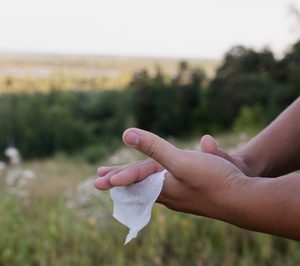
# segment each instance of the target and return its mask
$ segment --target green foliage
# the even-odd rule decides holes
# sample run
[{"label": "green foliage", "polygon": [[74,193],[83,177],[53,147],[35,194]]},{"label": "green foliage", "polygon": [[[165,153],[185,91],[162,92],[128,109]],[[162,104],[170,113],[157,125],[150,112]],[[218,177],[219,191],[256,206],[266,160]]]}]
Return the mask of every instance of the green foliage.
[{"label": "green foliage", "polygon": [[245,131],[254,130],[263,128],[264,125],[265,127],[265,122],[264,113],[261,107],[259,106],[250,107],[248,106],[245,106],[241,107],[240,112],[236,119],[234,123],[233,129],[238,132]]},{"label": "green foliage", "polygon": [[[219,68],[214,79],[208,83],[202,70],[197,68],[191,68],[187,62],[180,62],[178,72],[172,77],[165,76],[158,68],[155,74],[149,74],[147,70],[138,71],[133,77],[127,89],[120,91],[75,91],[53,90],[47,94],[36,93],[32,94],[1,94],[0,99],[0,150],[10,145],[16,145],[25,158],[49,156],[57,152],[74,153],[82,153],[90,161],[94,161],[115,149],[121,144],[120,136],[125,128],[129,126],[136,126],[156,133],[162,136],[186,136],[196,133],[212,133],[228,130],[232,128],[253,127],[258,128],[266,125],[298,96],[300,92],[300,42],[297,42],[286,56],[280,60],[276,60],[270,50],[255,51],[241,46],[234,47],[225,55],[224,62]],[[6,82],[9,87],[13,81],[7,78]],[[60,84],[56,83],[55,88],[59,88]]]},{"label": "green foliage", "polygon": [[132,92],[132,100],[134,116],[136,120],[136,125],[141,128],[165,135],[178,133],[180,129],[179,110],[179,98],[176,90],[171,90],[164,80],[163,76],[160,72],[152,79],[145,70],[140,72],[136,73],[130,85],[130,89]]},{"label": "green foliage", "polygon": [[160,71],[157,71],[156,75],[152,77],[144,70],[135,74],[129,88],[132,92],[134,112],[136,119],[136,123],[138,127],[158,133],[164,136],[172,135],[174,136],[189,133],[196,127],[194,116],[195,110],[199,107],[200,99],[200,93],[203,86],[202,83],[205,77],[203,72],[199,69],[191,70],[186,62],[181,62],[179,70],[171,82],[166,82],[166,79]]},{"label": "green foliage", "polygon": [[271,51],[265,50],[258,52],[239,46],[232,48],[226,55],[223,63],[218,70],[214,79],[211,84],[207,95],[210,109],[207,115],[213,121],[224,129],[230,129],[240,112],[242,107],[246,105],[253,108],[258,106],[263,110],[262,114],[265,118],[266,123],[270,122],[274,117],[294,100],[300,94],[300,85],[293,70],[294,69],[300,70],[300,64],[298,59],[299,47],[296,43],[293,49],[284,59],[277,61],[275,60]]},{"label": "green foliage", "polygon": [[[26,158],[48,156],[61,151],[68,153],[72,153],[77,152],[84,148],[97,142],[102,144],[98,154],[99,158],[104,155],[103,150],[115,149],[117,145],[111,145],[116,138],[120,139],[120,134],[124,130],[127,117],[124,107],[126,106],[126,102],[122,100],[121,92],[113,91],[97,92],[99,93],[90,92],[88,93],[55,91],[49,94],[18,95],[14,94],[4,95],[0,96],[0,149],[3,150],[6,146],[15,145],[21,150],[22,155]],[[89,155],[89,160],[93,157]],[[94,151],[95,155],[98,153]]]}]

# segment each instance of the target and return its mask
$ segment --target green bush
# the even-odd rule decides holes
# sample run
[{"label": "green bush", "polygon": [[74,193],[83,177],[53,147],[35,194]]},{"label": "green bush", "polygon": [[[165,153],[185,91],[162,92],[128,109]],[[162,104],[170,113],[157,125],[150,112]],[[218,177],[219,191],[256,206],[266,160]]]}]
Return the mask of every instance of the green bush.
[{"label": "green bush", "polygon": [[239,114],[236,119],[234,123],[233,129],[238,132],[245,131],[254,130],[258,131],[258,129],[262,129],[265,124],[264,112],[261,106],[256,105],[255,107],[245,106],[241,107]]},{"label": "green bush", "polygon": [[270,50],[256,51],[240,46],[232,48],[226,55],[214,78],[205,88],[204,84],[205,76],[200,69],[190,69],[186,62],[180,62],[178,73],[173,77],[166,77],[159,69],[154,76],[143,70],[134,75],[128,87],[121,91],[78,91],[74,92],[54,90],[47,94],[36,93],[32,94],[0,94],[0,150],[4,150],[8,146],[15,146],[20,149],[22,155],[26,158],[50,156],[55,153],[62,152],[70,154],[83,152],[88,160],[93,161],[98,156],[102,157],[110,148],[114,149],[121,143],[120,138],[123,130],[129,126],[136,126],[156,133],[162,136],[188,136],[196,132],[211,133],[229,130],[233,127],[241,129],[251,127],[260,128],[270,122],[300,94],[300,81],[299,77],[300,65],[300,42],[297,42],[289,53],[281,60],[276,60]]},{"label": "green bush", "polygon": [[113,139],[120,138],[121,134],[125,128],[128,114],[125,107],[126,103],[123,99],[121,92],[113,91],[101,92],[97,93],[91,92],[60,92],[56,91],[49,94],[31,94],[25,95],[9,94],[0,96],[0,149],[3,150],[8,146],[15,145],[21,152],[24,158],[41,157],[49,156],[57,152],[74,153],[80,152],[85,147],[101,142],[101,149],[104,150],[110,145]]}]

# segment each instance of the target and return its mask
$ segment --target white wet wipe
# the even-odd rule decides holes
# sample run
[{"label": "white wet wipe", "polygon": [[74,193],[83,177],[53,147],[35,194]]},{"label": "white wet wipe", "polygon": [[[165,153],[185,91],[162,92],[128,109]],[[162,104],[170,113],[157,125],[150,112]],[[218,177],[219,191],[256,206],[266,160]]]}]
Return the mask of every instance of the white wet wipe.
[{"label": "white wet wipe", "polygon": [[127,236],[125,241],[125,245],[131,240],[137,236],[138,232],[148,224],[151,218],[152,208],[160,193],[162,189],[166,171],[165,169],[164,171],[153,174],[149,176],[141,182],[135,183],[127,186],[115,187],[110,190],[110,195],[113,201],[113,217],[123,224],[129,228],[129,232]]}]

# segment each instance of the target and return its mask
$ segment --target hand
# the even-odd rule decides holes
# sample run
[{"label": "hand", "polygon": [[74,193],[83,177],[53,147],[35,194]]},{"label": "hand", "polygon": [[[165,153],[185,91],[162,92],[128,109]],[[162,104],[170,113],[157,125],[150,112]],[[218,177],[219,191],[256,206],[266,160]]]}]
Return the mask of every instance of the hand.
[{"label": "hand", "polygon": [[257,173],[257,169],[253,169],[252,167],[248,166],[242,152],[230,155],[219,148],[214,138],[209,135],[205,135],[201,138],[200,143],[200,147],[202,151],[208,153],[213,154],[226,160],[227,160],[232,163],[242,171],[245,175],[253,177],[254,176],[259,176],[259,173]]},{"label": "hand", "polygon": [[[114,180],[118,180],[118,184],[123,186],[131,184],[134,179],[136,183],[142,180],[148,176],[156,172],[162,171],[164,168],[163,166],[151,158],[145,160],[141,160],[129,165],[106,167],[98,167],[97,174],[103,178],[96,181],[96,187],[103,190],[112,188],[113,187],[110,182],[110,179]],[[249,168],[246,164],[243,156],[237,154],[235,155],[230,155],[220,149],[217,145],[216,141],[209,135],[206,135],[201,138],[200,144],[200,148],[203,152],[212,154],[222,158],[232,163],[248,176],[256,176],[255,171]]]},{"label": "hand", "polygon": [[[236,205],[232,202],[239,199],[235,196],[248,181],[248,178],[234,165],[230,162],[214,155],[197,151],[186,151],[178,149],[166,141],[149,132],[138,129],[129,129],[124,132],[123,139],[128,146],[132,147],[153,158],[130,166],[122,166],[113,168],[100,168],[98,172],[102,177],[95,182],[95,186],[99,189],[108,189],[114,186],[119,186],[131,184],[140,181],[147,176],[145,173],[151,173],[166,169],[168,170],[161,194],[157,200],[172,209],[196,214],[220,219],[224,219],[225,214],[230,213],[230,207]],[[135,175],[130,175],[130,173],[135,173]]]}]

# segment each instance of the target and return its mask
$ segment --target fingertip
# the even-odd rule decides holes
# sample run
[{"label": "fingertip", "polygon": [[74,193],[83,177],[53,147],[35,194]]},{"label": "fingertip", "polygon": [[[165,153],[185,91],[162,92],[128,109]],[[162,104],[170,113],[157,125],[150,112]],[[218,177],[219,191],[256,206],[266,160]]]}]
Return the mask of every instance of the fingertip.
[{"label": "fingertip", "polygon": [[137,129],[135,128],[130,128],[125,130],[122,136],[123,142],[128,145],[131,146],[135,147],[136,146],[139,144],[140,138],[137,132]]},{"label": "fingertip", "polygon": [[208,142],[215,142],[214,138],[210,135],[209,134],[205,134],[203,137],[202,135],[201,142],[205,142],[203,143]]},{"label": "fingertip", "polygon": [[98,189],[101,189],[101,183],[99,178],[95,180],[94,181],[94,187]]},{"label": "fingertip", "polygon": [[95,180],[94,181],[94,187],[98,189],[99,188],[98,183],[98,179],[97,179]]},{"label": "fingertip", "polygon": [[107,190],[113,187],[110,183],[109,181],[110,180],[104,177],[100,177],[102,178],[99,178],[94,181],[94,185],[96,189],[103,190]]},{"label": "fingertip", "polygon": [[171,169],[176,169],[178,166],[177,162],[180,161],[180,154],[178,149],[171,144],[166,140],[151,132],[137,128],[128,128],[123,134],[123,140],[125,144],[134,148],[143,153],[149,157],[153,159],[166,168]]},{"label": "fingertip", "polygon": [[101,176],[100,177],[105,175],[108,171],[108,167],[104,167],[102,166],[98,168],[97,171],[97,175]]},{"label": "fingertip", "polygon": [[201,139],[200,143],[202,151],[205,152],[212,153],[216,153],[218,149],[217,144],[213,137],[209,135],[204,135]]}]

